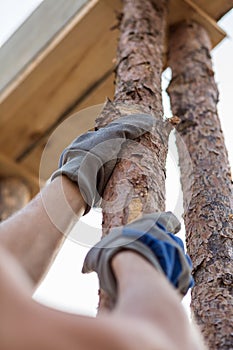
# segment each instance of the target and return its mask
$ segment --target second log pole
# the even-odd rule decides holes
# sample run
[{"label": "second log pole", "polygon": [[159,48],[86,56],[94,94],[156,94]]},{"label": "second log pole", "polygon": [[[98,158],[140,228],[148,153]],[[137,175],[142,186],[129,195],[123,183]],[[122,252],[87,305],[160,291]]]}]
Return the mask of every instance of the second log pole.
[{"label": "second log pole", "polygon": [[[170,49],[168,62],[172,70],[172,80],[168,89],[171,100],[172,110],[181,120],[178,129],[179,136],[177,140],[181,170],[181,180],[184,197],[184,217],[188,252],[193,261],[195,285],[192,291],[192,308],[195,320],[201,329],[209,349],[214,350],[229,350],[233,348],[232,326],[233,322],[233,295],[232,291],[233,281],[233,209],[232,182],[227,152],[217,110],[218,94],[210,55],[211,45],[208,33],[200,24],[193,22],[183,22],[172,28],[170,36]],[[192,165],[191,167],[189,159],[186,155],[188,151]]]}]

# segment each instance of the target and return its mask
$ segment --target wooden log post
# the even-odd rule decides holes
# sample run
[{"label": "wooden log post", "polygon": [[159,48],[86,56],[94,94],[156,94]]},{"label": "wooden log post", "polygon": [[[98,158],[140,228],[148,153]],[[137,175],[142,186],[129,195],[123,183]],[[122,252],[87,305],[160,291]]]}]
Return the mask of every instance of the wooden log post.
[{"label": "wooden log post", "polygon": [[[138,139],[138,144],[129,145],[122,150],[121,157],[109,181],[104,193],[103,216],[103,235],[107,234],[110,228],[126,224],[144,213],[160,211],[165,211],[165,165],[167,153],[169,128],[164,127],[161,88],[161,76],[163,68],[163,55],[166,27],[168,0],[162,0],[155,2],[148,0],[143,1],[137,0],[124,0],[123,13],[119,16],[120,24],[120,36],[118,45],[115,83],[116,87],[114,101],[108,101],[96,123],[98,127],[104,126],[111,121],[124,115],[137,112],[148,113],[154,116],[157,125],[152,135],[148,133]],[[110,302],[101,292],[100,307],[111,307]]]},{"label": "wooden log post", "polygon": [[[232,183],[226,148],[217,112],[218,92],[215,82],[210,53],[211,45],[208,35],[204,28],[194,22],[180,24],[170,29],[169,64],[172,69],[172,79],[168,90],[171,100],[173,114],[177,115],[182,120],[178,127],[178,132],[182,139],[177,138],[177,144],[179,153],[181,172],[181,179],[184,196],[184,216],[187,238],[187,248],[193,262],[194,270],[195,286],[192,291],[192,300],[191,304],[196,322],[200,326],[209,349],[214,350],[232,350],[233,342],[232,330],[233,320],[233,233],[232,194]],[[192,168],[184,154],[183,141],[185,143],[192,161]]]},{"label": "wooden log post", "polygon": [[6,178],[0,178],[0,222],[6,219],[20,209],[26,205],[29,201],[31,197],[31,192],[24,180],[21,178],[13,176]]}]

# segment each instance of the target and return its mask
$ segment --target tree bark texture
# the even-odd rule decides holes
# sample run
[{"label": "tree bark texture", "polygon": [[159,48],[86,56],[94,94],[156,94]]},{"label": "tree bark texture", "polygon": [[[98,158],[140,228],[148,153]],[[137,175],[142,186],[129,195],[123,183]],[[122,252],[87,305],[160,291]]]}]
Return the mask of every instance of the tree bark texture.
[{"label": "tree bark texture", "polygon": [[[115,82],[116,86],[114,102],[108,101],[100,117],[97,121],[98,128],[123,115],[139,112],[152,114],[160,126],[163,119],[163,114],[161,90],[161,77],[163,66],[163,48],[165,37],[167,6],[167,0],[160,0],[156,6],[151,0],[142,1],[138,0],[124,0],[123,12],[120,16],[120,35],[117,54],[116,77]],[[123,225],[137,217],[143,212],[162,211],[165,207],[165,165],[167,150],[167,143],[168,131],[165,127],[161,134],[153,132],[154,136],[147,134],[139,139],[139,149],[126,147],[122,152],[121,157],[126,159],[119,162],[109,182],[104,195],[105,204],[103,210],[103,217],[104,235],[113,226]],[[120,210],[113,210],[119,206]]]},{"label": "tree bark texture", "polygon": [[108,101],[105,106],[101,115],[97,120],[96,126],[100,127],[121,116],[137,112],[153,114],[156,124],[152,135],[148,133],[138,139],[138,144],[129,145],[122,150],[121,157],[107,185],[103,198],[103,235],[107,234],[110,228],[126,224],[139,216],[143,213],[147,213],[165,210],[165,165],[167,153],[169,129],[168,123],[163,123],[163,113],[161,89],[161,76],[163,68],[163,50],[165,37],[168,0],[162,0],[155,2],[151,0],[123,0],[123,13],[118,16],[120,32],[117,54],[116,75],[115,83],[116,87],[114,101]]},{"label": "tree bark texture", "polygon": [[6,219],[17,211],[25,206],[29,201],[31,197],[31,193],[28,187],[25,183],[21,178],[13,177],[7,178],[1,178],[0,181],[0,222]]},{"label": "tree bark texture", "polygon": [[[182,23],[171,29],[170,37],[168,62],[172,70],[172,80],[168,89],[171,100],[173,114],[177,115],[182,120],[177,129],[179,136],[177,140],[181,171],[181,180],[184,197],[184,216],[187,238],[187,248],[193,262],[194,270],[195,286],[192,291],[192,300],[191,305],[196,322],[200,326],[209,349],[214,350],[233,349],[233,231],[232,196],[232,183],[227,153],[217,111],[218,93],[214,78],[210,53],[211,45],[207,32],[198,24],[194,22]],[[187,149],[191,158],[191,164],[185,154]]]}]

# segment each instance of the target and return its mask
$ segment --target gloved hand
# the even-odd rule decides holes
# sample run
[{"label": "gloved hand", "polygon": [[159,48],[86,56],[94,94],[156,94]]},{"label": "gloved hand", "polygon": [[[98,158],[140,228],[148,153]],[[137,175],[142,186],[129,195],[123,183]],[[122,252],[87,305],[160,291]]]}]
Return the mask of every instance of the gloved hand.
[{"label": "gloved hand", "polygon": [[62,153],[59,164],[59,169],[53,173],[52,180],[60,175],[65,175],[71,180],[77,183],[80,191],[88,207],[85,213],[89,211],[92,206],[96,206],[100,203],[102,194],[116,164],[118,154],[121,149],[123,143],[128,139],[135,139],[147,132],[151,131],[155,119],[151,115],[145,114],[134,114],[122,117],[114,121],[98,131],[88,132],[75,139]]},{"label": "gloved hand", "polygon": [[123,250],[131,250],[136,252],[142,256],[147,260],[160,272],[164,274],[170,282],[182,295],[186,294],[189,288],[193,286],[193,279],[191,273],[191,261],[188,255],[185,254],[182,240],[174,235],[180,228],[180,224],[177,218],[171,212],[147,214],[141,218],[125,226],[112,229],[109,234],[93,247],[88,253],[85,259],[82,272],[87,273],[94,271],[98,273],[101,288],[107,292],[113,302],[117,300],[117,289],[116,280],[111,265],[111,261],[114,255]]}]

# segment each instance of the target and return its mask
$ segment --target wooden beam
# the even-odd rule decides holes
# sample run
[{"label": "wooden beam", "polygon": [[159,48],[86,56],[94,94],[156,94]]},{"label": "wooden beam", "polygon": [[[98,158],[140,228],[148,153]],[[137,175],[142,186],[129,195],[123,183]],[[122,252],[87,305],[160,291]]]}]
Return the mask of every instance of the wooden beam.
[{"label": "wooden beam", "polygon": [[[211,17],[205,10],[202,6],[204,3],[206,9],[206,1],[200,0],[198,5],[195,0],[171,0],[170,6],[169,17],[169,25],[171,26],[177,23],[181,22],[185,20],[194,20],[198,22],[204,26],[208,32],[212,43],[212,47],[214,47],[223,40],[226,34],[217,24],[215,20],[215,17]],[[218,4],[218,8],[216,5],[216,9],[221,7],[222,0],[214,1]]]},{"label": "wooden beam", "polygon": [[22,70],[40,54],[58,34],[81,9],[84,5],[88,4],[88,0],[49,0],[41,2],[41,4],[3,46],[0,51],[0,66],[5,68],[1,70],[0,81],[0,92],[2,92],[10,82],[18,76]]},{"label": "wooden beam", "polygon": [[[20,160],[24,166],[36,175],[39,173],[39,168],[41,165],[41,175],[43,179],[47,179],[55,169],[56,169],[59,155],[66,143],[66,138],[62,140],[60,137],[53,136],[53,142],[50,141],[50,148],[46,149],[47,162],[43,162],[42,167],[40,160],[45,146],[48,141],[49,135],[45,135],[42,139],[36,143],[31,151],[26,153]],[[66,117],[83,109],[96,104],[103,103],[105,98],[113,96],[113,76],[111,76],[81,101],[73,108],[70,111],[65,117]],[[184,10],[189,14],[189,19],[195,19],[201,22],[205,21],[205,25],[209,26],[210,32],[214,27],[218,32],[219,28],[215,28],[216,24],[205,12],[201,10],[189,0],[182,0],[188,3],[184,6]],[[86,131],[94,125],[94,121],[95,115],[90,111],[90,115],[85,117],[83,121],[79,119],[75,129],[77,134],[80,134]],[[72,139],[76,135],[71,133],[68,137],[68,141]],[[54,130],[58,123],[55,123],[52,129]],[[176,17],[175,21],[179,21],[179,17]],[[225,35],[220,33],[219,38]],[[68,134],[67,128],[64,134]],[[186,6],[190,7],[188,12]],[[85,114],[80,113],[80,116]],[[178,4],[177,0],[175,4]]]},{"label": "wooden beam", "polygon": [[233,8],[233,0],[208,0],[193,0],[194,3],[216,21],[217,21],[229,11]]},{"label": "wooden beam", "polygon": [[190,19],[195,21],[202,25],[207,31],[209,35],[212,46],[212,48],[216,46],[223,40],[226,35],[226,33],[219,27],[214,19],[209,16],[207,12],[197,5],[194,1],[190,0],[183,0],[189,7],[190,5]]},{"label": "wooden beam", "polygon": [[[87,95],[64,117],[65,121],[59,125],[55,124],[52,132],[37,143],[31,151],[21,159],[20,164],[31,172],[37,177],[40,172],[40,178],[46,180],[50,177],[52,173],[57,167],[60,153],[74,138],[90,129],[94,127],[96,118],[101,110],[106,98],[112,98],[114,93],[113,74],[111,74],[96,87],[91,93]],[[49,146],[44,149],[49,139]],[[75,116],[77,117],[70,118],[68,117]]]},{"label": "wooden beam", "polygon": [[1,135],[0,145],[2,152],[11,158],[16,159],[22,154],[22,152],[43,135],[46,131],[66,109],[96,81],[112,68],[117,36],[110,31],[111,26],[115,20],[115,15],[112,7],[108,6],[108,0],[89,2],[89,11],[84,13],[85,7],[79,14],[79,21],[69,29],[65,28],[66,34],[65,39],[59,42],[38,64],[34,61],[34,69],[30,75],[25,76],[23,80],[4,100],[0,105],[0,113],[2,117],[0,121]]},{"label": "wooden beam", "polygon": [[[57,125],[61,121],[77,108],[83,108],[87,102],[91,105],[104,102],[105,96],[112,96],[112,82],[108,81],[106,88],[100,89],[97,83],[113,69],[118,32],[109,30],[116,22],[115,10],[121,11],[121,0],[45,0],[39,7],[4,46],[0,50],[0,62],[3,74],[0,78],[0,88],[4,89],[0,95],[0,119],[1,135],[0,142],[1,152],[12,161],[18,160],[37,177],[40,164],[40,156],[50,133]],[[189,18],[195,19],[204,25],[208,30],[214,46],[226,35],[216,24],[213,19],[228,10],[232,0],[215,0],[210,2],[206,0],[171,0],[169,20],[170,25]],[[94,86],[97,90],[96,94],[92,92]],[[207,14],[207,9],[212,18]],[[85,131],[88,127],[88,118],[87,123]],[[109,85],[109,91],[105,90]],[[90,98],[86,95],[90,94]]]}]

